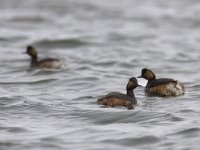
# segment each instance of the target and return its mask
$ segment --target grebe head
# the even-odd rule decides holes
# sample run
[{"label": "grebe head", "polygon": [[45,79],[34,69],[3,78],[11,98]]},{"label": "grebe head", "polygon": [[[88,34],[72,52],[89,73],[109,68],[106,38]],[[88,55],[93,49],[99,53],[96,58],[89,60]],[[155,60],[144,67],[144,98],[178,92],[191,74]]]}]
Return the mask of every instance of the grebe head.
[{"label": "grebe head", "polygon": [[138,86],[139,86],[137,79],[135,77],[131,77],[128,82],[126,89],[128,90],[132,90],[136,88]]},{"label": "grebe head", "polygon": [[142,75],[137,78],[143,78],[147,80],[152,80],[156,79],[156,78],[155,74],[150,70],[145,68],[143,70],[142,68],[141,74]]},{"label": "grebe head", "polygon": [[37,53],[36,49],[32,46],[27,46],[27,48],[26,53],[32,57],[37,57]]}]

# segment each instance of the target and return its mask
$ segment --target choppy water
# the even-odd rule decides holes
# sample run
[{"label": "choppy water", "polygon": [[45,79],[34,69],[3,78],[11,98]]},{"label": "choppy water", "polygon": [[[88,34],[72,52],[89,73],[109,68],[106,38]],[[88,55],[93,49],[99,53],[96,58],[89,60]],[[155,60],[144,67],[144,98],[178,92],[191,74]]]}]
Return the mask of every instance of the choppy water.
[{"label": "choppy water", "polygon": [[[64,150],[68,149],[85,150],[103,150],[108,149],[119,150],[123,149],[132,150],[142,149],[147,150],[151,149],[168,150],[197,150],[200,146],[200,71],[200,33],[200,2],[196,0],[171,0],[165,1],[155,0],[60,0],[0,0],[0,116],[0,150],[7,150]],[[135,90],[138,103],[134,110],[127,110],[123,108],[103,108],[95,104],[98,96],[114,91],[124,92],[129,77],[140,75],[140,70],[145,67],[149,68],[156,72],[158,77],[170,77],[183,81],[186,87],[186,94],[180,97],[172,98],[165,98],[145,97],[142,87]],[[41,57],[50,56],[57,57],[63,60],[67,66],[64,70],[55,71],[47,70],[29,70],[29,57],[22,54],[28,44],[34,45],[39,51]],[[145,84],[145,80],[139,80],[141,84]]]}]

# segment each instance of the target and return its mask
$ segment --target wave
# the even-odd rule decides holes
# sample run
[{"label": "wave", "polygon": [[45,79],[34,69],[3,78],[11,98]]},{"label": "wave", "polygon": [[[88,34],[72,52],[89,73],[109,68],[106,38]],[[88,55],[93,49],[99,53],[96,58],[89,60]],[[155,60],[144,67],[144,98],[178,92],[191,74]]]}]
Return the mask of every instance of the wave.
[{"label": "wave", "polygon": [[89,44],[88,42],[78,39],[57,39],[53,40],[46,39],[33,43],[35,45],[43,47],[52,48],[67,47],[76,47],[83,46]]},{"label": "wave", "polygon": [[181,130],[177,132],[176,132],[169,135],[179,135],[188,136],[189,137],[190,136],[199,135],[200,131],[200,128],[198,127],[192,127],[190,128]]},{"label": "wave", "polygon": [[52,81],[56,81],[58,79],[42,79],[38,80],[30,80],[24,81],[26,80],[19,81],[21,80],[15,81],[4,81],[6,82],[1,81],[0,84],[8,84],[6,85],[11,84],[33,84],[44,83],[48,83]]}]

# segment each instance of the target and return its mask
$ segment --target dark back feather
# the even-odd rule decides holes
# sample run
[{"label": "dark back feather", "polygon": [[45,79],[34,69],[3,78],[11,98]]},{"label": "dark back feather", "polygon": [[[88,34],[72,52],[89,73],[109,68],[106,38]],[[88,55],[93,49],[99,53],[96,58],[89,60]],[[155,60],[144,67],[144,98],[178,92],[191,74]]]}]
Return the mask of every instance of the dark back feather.
[{"label": "dark back feather", "polygon": [[157,79],[150,81],[148,81],[146,88],[154,87],[165,84],[171,83],[175,82],[173,83],[176,83],[176,80],[169,78],[159,78],[161,79]]},{"label": "dark back feather", "polygon": [[135,101],[135,98],[128,95],[116,92],[112,92],[108,94],[100,98],[100,99],[109,98],[110,97],[117,98],[130,101]]}]

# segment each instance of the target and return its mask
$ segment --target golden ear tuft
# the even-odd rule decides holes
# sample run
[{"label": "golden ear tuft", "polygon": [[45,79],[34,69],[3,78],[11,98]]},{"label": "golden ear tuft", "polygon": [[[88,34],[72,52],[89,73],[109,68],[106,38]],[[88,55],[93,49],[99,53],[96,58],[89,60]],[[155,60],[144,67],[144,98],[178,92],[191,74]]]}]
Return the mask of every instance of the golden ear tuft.
[{"label": "golden ear tuft", "polygon": [[144,75],[148,80],[155,79],[155,75],[151,70],[147,70]]}]

